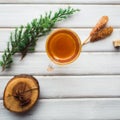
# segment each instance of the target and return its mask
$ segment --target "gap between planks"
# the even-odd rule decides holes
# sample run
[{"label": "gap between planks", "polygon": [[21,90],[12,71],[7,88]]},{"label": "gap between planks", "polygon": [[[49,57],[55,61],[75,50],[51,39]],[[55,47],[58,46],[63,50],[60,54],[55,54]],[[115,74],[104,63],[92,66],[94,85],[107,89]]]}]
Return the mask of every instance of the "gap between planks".
[{"label": "gap between planks", "polygon": [[69,3],[65,2],[67,3],[58,3],[60,2],[56,3],[48,3],[50,2],[44,3],[45,2],[41,3],[38,2],[34,3],[26,3],[28,2],[24,3],[26,2],[22,3],[11,3],[13,2],[9,3],[1,3],[0,1],[0,5],[42,5],[40,4],[47,5],[102,5],[100,6],[107,5],[120,5],[120,3],[98,3],[100,2],[96,3],[92,2],[93,3],[84,3],[86,2],[78,3],[73,3],[67,2]]},{"label": "gap between planks", "polygon": [[[50,101],[48,102],[52,101],[50,102],[57,101],[55,102],[59,101],[57,102],[62,101],[106,101],[104,100],[109,101],[113,101],[111,100],[116,101],[120,101],[120,98],[115,98],[117,97],[111,98],[113,97],[107,98],[94,98],[90,97],[92,98],[64,98],[66,99],[60,98],[51,98],[47,99],[49,98],[43,98],[42,100],[42,98],[37,101],[47,101],[45,102]],[[1,103],[3,100],[0,100]]]}]

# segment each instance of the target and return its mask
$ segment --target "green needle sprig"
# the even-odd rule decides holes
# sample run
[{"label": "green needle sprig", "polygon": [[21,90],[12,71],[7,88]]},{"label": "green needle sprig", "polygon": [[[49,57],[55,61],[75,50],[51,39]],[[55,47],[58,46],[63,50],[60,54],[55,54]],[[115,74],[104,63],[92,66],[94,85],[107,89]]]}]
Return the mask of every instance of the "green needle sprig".
[{"label": "green needle sprig", "polygon": [[18,29],[17,27],[13,33],[11,33],[9,43],[8,41],[7,47],[4,52],[2,56],[2,60],[0,62],[0,66],[2,67],[2,71],[4,71],[7,67],[8,69],[13,61],[13,55],[18,52],[20,52],[22,56],[21,59],[23,59],[26,55],[29,52],[33,52],[35,49],[36,43],[39,37],[43,36],[44,35],[50,31],[52,29],[56,22],[61,21],[76,12],[80,10],[78,9],[74,9],[70,7],[69,7],[65,9],[61,9],[60,7],[59,11],[54,13],[53,15],[51,11],[50,10],[49,15],[47,12],[43,18],[42,14],[39,19],[33,19],[33,21],[25,26],[20,26]]}]

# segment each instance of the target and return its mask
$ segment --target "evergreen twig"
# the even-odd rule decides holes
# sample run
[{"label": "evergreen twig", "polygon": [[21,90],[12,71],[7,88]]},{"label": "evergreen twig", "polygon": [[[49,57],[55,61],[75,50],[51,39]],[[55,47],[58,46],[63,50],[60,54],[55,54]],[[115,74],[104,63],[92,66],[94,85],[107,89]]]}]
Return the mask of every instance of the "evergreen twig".
[{"label": "evergreen twig", "polygon": [[22,55],[21,59],[22,59],[26,56],[27,52],[33,52],[35,48],[36,43],[39,37],[43,36],[44,35],[49,32],[56,22],[60,21],[67,18],[67,17],[71,15],[77,11],[79,11],[79,9],[74,9],[70,7],[66,8],[68,9],[61,9],[60,7],[59,11],[54,13],[54,15],[53,16],[51,10],[48,15],[47,12],[43,18],[42,14],[39,19],[35,19],[30,23],[27,24],[27,26],[22,26],[18,28],[16,28],[14,32],[10,34],[10,40],[7,45],[7,47],[4,52],[2,56],[2,60],[0,62],[0,66],[1,66],[3,71],[10,66],[13,61],[13,55],[18,52],[20,52]]}]

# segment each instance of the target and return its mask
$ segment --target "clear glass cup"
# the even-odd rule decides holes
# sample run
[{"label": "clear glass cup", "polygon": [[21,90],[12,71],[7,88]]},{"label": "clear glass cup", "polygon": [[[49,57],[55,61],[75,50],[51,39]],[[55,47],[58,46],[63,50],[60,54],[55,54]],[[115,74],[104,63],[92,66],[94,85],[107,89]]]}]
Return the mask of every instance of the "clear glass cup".
[{"label": "clear glass cup", "polygon": [[46,43],[46,51],[49,58],[55,63],[61,65],[69,64],[73,62],[79,57],[81,50],[82,46],[81,41],[78,35],[73,31],[69,29],[65,28],[60,28],[60,29],[53,31],[48,37]]}]

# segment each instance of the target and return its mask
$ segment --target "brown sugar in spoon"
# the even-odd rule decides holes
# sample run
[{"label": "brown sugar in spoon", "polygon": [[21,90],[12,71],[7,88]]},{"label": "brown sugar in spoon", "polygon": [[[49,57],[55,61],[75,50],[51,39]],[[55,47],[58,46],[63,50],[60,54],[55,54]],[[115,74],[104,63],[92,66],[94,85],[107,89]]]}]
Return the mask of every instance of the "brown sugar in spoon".
[{"label": "brown sugar in spoon", "polygon": [[34,106],[34,105],[37,101],[39,97],[39,85],[37,81],[33,76],[29,75],[18,75],[14,77],[13,77],[8,83],[5,89],[3,98],[4,102],[4,106],[9,110],[13,112],[15,112],[19,113],[27,111]]}]

